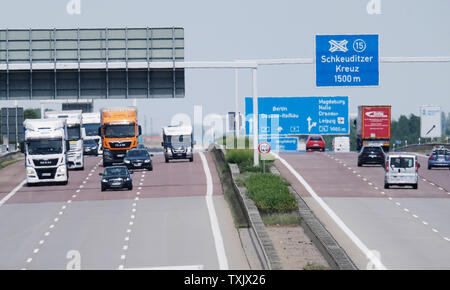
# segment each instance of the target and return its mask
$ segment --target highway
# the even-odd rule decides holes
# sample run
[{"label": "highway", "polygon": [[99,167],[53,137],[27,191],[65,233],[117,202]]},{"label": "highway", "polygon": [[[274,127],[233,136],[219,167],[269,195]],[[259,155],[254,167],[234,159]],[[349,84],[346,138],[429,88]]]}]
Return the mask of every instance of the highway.
[{"label": "highway", "polygon": [[[420,159],[421,163],[419,189],[403,188],[384,189],[384,169],[380,166],[371,166],[357,167],[357,153],[319,153],[291,153],[279,154],[307,183],[319,197],[369,250],[371,254],[375,255],[387,269],[450,269],[450,198],[450,171],[446,169],[427,170],[425,157]],[[350,238],[323,209],[305,188],[294,174],[285,164],[277,160],[276,165],[313,210],[357,265],[361,269],[371,269],[373,266],[354,239]]]},{"label": "highway", "polygon": [[28,187],[24,185],[25,171],[23,161],[13,164],[0,171],[0,259],[0,269],[153,269],[157,268],[178,269],[249,269],[248,264],[222,192],[220,181],[214,164],[208,153],[196,153],[193,163],[182,161],[165,163],[162,155],[156,155],[153,160],[154,171],[135,171],[132,176],[134,188],[130,191],[100,191],[101,157],[85,157],[85,171],[71,171],[68,185],[45,185]]}]

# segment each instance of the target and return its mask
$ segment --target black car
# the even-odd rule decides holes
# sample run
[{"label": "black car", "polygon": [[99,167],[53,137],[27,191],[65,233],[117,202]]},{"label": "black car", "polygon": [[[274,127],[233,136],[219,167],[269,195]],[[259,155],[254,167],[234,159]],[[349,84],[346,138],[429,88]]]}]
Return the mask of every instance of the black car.
[{"label": "black car", "polygon": [[360,167],[365,164],[378,164],[384,167],[385,161],[385,154],[381,146],[363,146],[358,156],[358,167]]},{"label": "black car", "polygon": [[101,191],[104,191],[108,189],[121,189],[126,188],[129,190],[133,189],[132,179],[129,171],[126,166],[112,166],[105,169],[103,174],[101,173],[98,175],[102,176],[101,183]]},{"label": "black car", "polygon": [[150,171],[154,170],[153,169],[152,162],[152,158],[150,158],[154,155],[147,153],[149,152],[145,149],[132,149],[127,152],[127,153],[124,159],[124,162],[128,169],[146,169]]},{"label": "black car", "polygon": [[84,154],[87,155],[93,155],[98,156],[98,144],[96,140],[92,139],[85,139],[84,141],[83,139]]}]

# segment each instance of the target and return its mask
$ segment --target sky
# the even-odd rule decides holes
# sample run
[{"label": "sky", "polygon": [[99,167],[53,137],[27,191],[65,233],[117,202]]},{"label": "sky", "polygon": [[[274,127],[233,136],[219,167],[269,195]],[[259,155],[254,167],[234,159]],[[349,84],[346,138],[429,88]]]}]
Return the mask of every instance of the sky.
[{"label": "sky", "polygon": [[[368,14],[366,7],[370,0],[280,0],[276,1],[258,0],[174,0],[170,1],[136,0],[80,0],[82,12],[78,15],[67,14],[66,5],[72,0],[3,0],[0,12],[0,29],[13,28],[64,28],[145,27],[180,26],[185,28],[185,61],[230,61],[248,59],[311,58],[314,54],[314,34],[380,34],[380,57],[423,56],[450,56],[450,0],[378,0],[381,5],[381,14]],[[315,72],[314,65],[263,66],[258,69],[258,91],[260,96],[350,96],[350,114],[356,113],[358,105],[392,105],[392,112],[395,119],[402,114],[419,114],[420,105],[440,105],[443,111],[450,112],[450,62],[442,63],[380,63],[380,86],[368,88],[315,88]],[[175,114],[183,113],[193,117],[195,106],[202,106],[204,116],[214,113],[222,115],[234,110],[234,70],[200,69],[185,71],[186,96],[182,99],[159,99],[137,100],[140,122],[146,119],[152,124],[153,132],[160,133],[160,128],[168,124]],[[251,71],[242,69],[239,74],[239,107],[243,111],[244,97],[252,94]],[[96,101],[95,109],[113,105],[132,105],[132,100]],[[38,102],[20,101],[18,105],[27,108],[40,106]],[[0,101],[2,107],[13,105],[12,101]]]}]

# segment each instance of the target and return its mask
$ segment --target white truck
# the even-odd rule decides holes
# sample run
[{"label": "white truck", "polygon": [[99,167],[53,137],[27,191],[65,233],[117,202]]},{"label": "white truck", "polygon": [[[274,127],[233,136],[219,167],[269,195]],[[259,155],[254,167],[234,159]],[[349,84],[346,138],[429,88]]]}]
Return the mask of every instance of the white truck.
[{"label": "white truck", "polygon": [[45,118],[55,118],[66,119],[67,129],[67,134],[70,147],[68,154],[68,165],[69,169],[77,169],[84,170],[84,152],[83,140],[85,137],[85,130],[82,126],[82,110],[72,110],[68,111],[49,111],[45,112]]},{"label": "white truck", "polygon": [[98,130],[101,125],[101,121],[100,112],[94,112],[92,113],[82,113],[82,125],[85,130],[86,136],[84,140],[85,142],[92,142],[93,146],[94,142],[97,146],[96,147],[92,146],[88,146],[85,144],[85,148],[84,154],[92,154],[97,155],[102,154],[103,150],[102,149],[102,143],[101,136],[98,135]]},{"label": "white truck", "polygon": [[172,159],[189,159],[190,162],[193,162],[193,155],[194,157],[193,149],[195,142],[193,139],[193,130],[192,126],[168,126],[163,128],[163,140],[162,145],[164,149],[165,161],[167,163]]},{"label": "white truck", "polygon": [[66,122],[64,119],[29,119],[24,121],[25,136],[24,134],[25,141],[22,150],[25,155],[26,177],[28,185],[39,183],[56,182],[66,184],[68,183],[67,153],[68,148]]}]

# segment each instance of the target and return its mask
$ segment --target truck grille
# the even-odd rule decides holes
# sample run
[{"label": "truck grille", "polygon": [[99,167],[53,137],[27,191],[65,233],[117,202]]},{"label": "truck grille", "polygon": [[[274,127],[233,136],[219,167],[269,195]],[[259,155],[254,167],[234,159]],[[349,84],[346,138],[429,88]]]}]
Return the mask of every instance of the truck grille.
[{"label": "truck grille", "polygon": [[39,169],[35,169],[37,173],[39,179],[54,179],[55,177],[56,172],[57,168],[37,168]]},{"label": "truck grille", "polygon": [[33,162],[35,166],[55,166],[58,162],[58,158],[54,158],[56,159],[33,159]]},{"label": "truck grille", "polygon": [[129,148],[131,145],[131,141],[110,141],[109,144],[111,148]]}]

